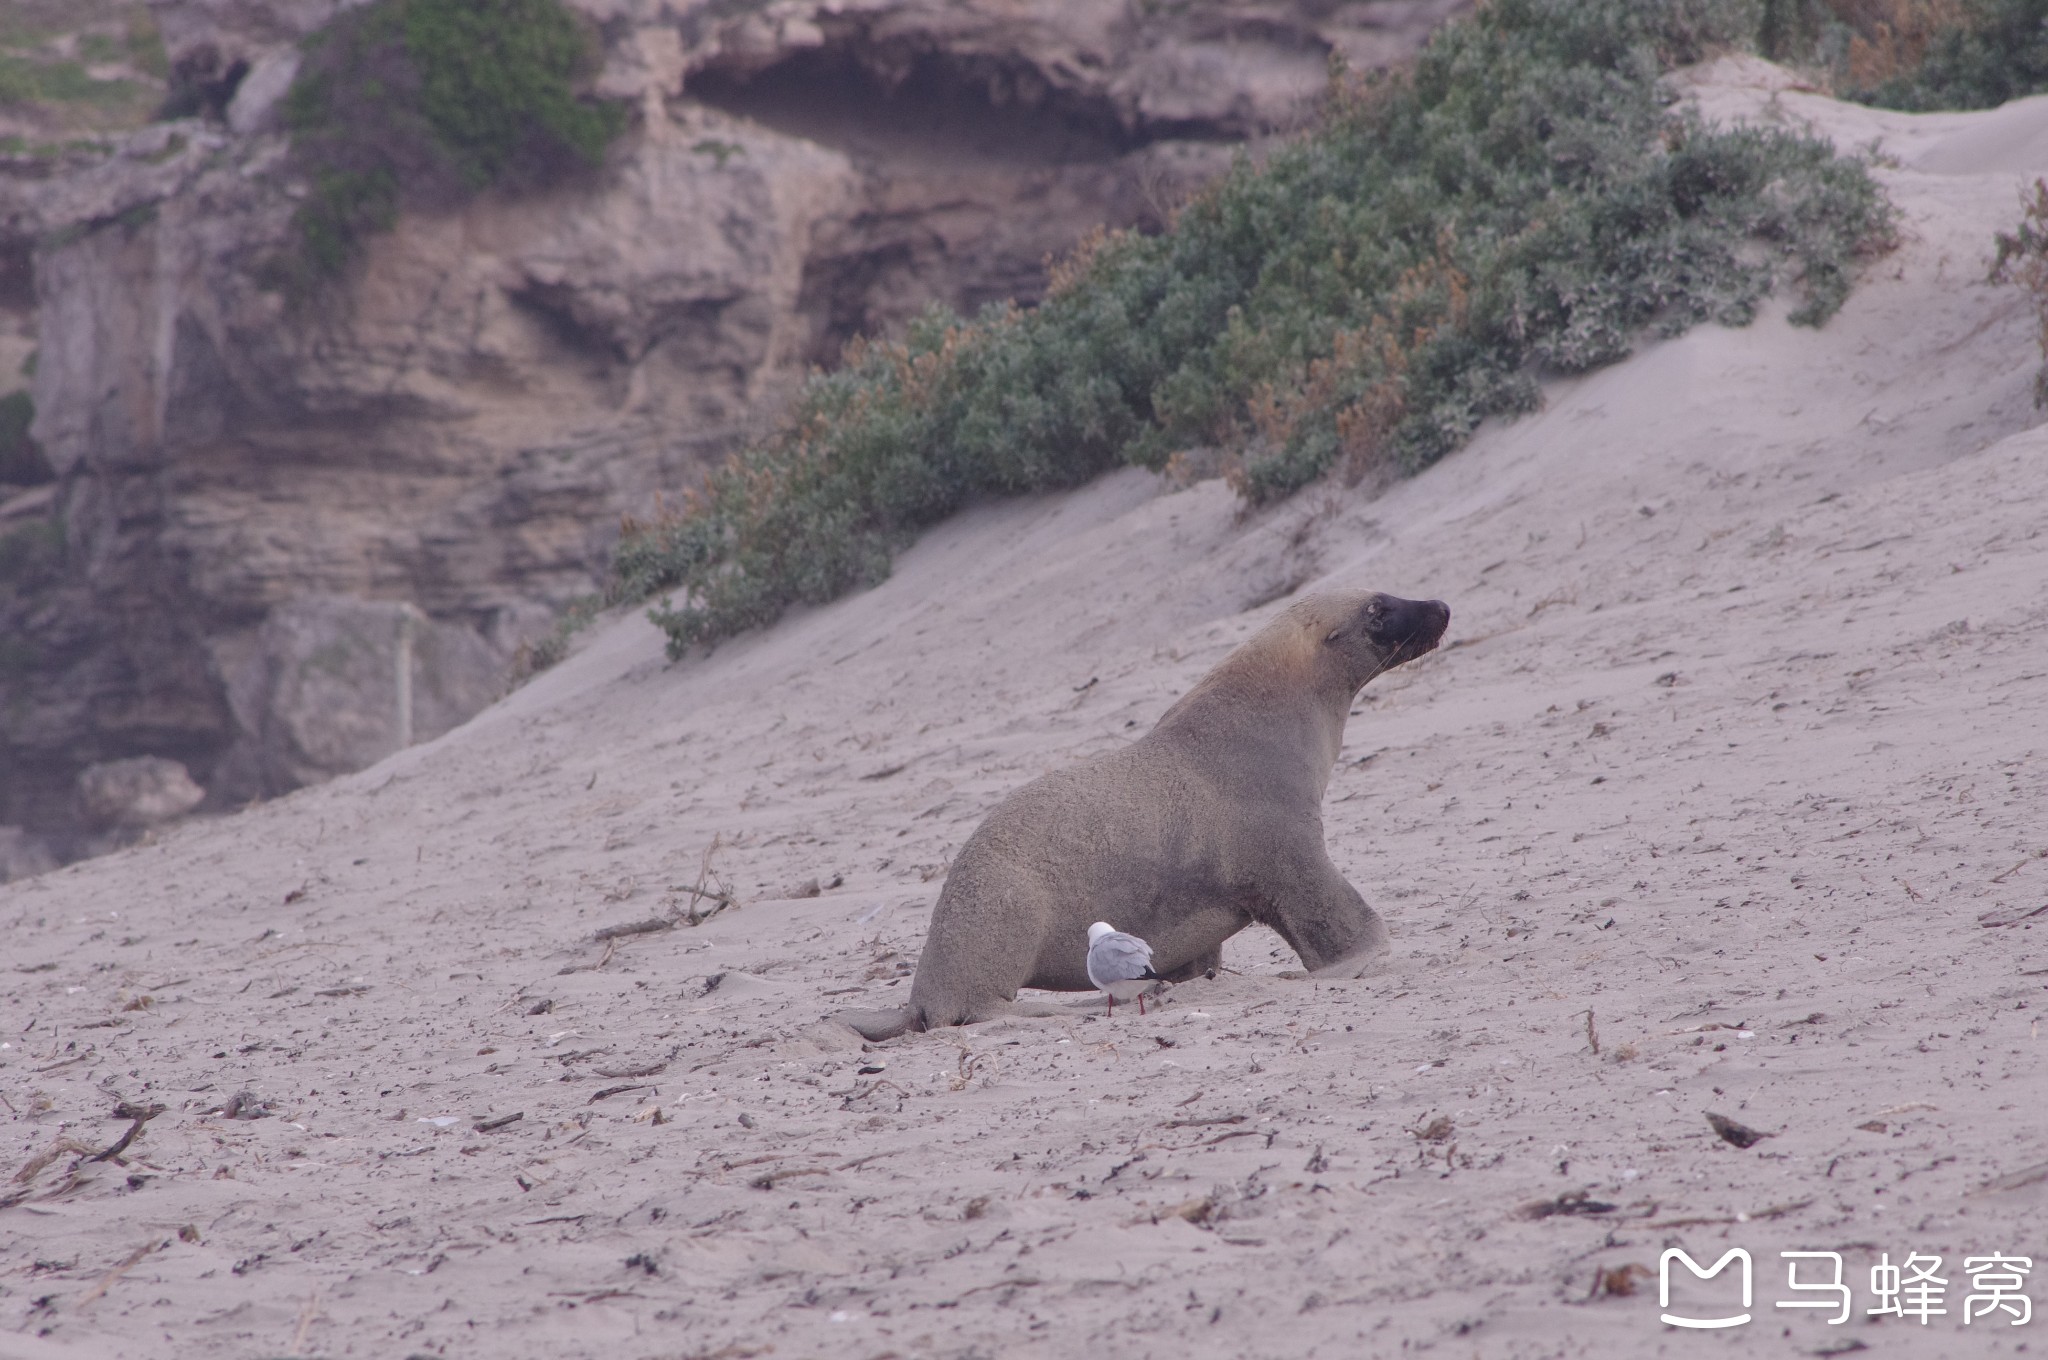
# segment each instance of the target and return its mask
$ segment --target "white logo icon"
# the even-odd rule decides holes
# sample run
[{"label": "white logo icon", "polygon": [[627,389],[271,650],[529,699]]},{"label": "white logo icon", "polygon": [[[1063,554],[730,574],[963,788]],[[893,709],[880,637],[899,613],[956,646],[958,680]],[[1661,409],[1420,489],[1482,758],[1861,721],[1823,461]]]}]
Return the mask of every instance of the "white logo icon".
[{"label": "white logo icon", "polygon": [[1741,1305],[1745,1311],[1738,1315],[1706,1319],[1682,1317],[1665,1311],[1661,1319],[1671,1326],[1698,1329],[1716,1329],[1743,1325],[1750,1321],[1749,1308],[1752,1302],[1752,1262],[1749,1253],[1741,1248],[1730,1248],[1709,1268],[1704,1269],[1681,1248],[1668,1248],[1660,1258],[1659,1274],[1660,1288],[1659,1306],[1668,1310],[1670,1306],[1671,1263],[1675,1259],[1683,1263],[1696,1279],[1705,1280],[1715,1277],[1732,1261],[1740,1261]]}]

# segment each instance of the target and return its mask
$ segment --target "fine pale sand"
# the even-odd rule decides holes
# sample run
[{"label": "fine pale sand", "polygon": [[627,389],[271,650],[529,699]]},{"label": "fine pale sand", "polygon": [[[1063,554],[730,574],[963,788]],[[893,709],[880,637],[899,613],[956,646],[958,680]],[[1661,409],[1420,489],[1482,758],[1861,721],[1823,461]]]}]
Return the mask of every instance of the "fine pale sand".
[{"label": "fine pale sand", "polygon": [[[1549,393],[1549,405],[1378,498],[1319,490],[1245,520],[1220,482],[1175,492],[1143,473],[965,514],[918,543],[886,585],[672,667],[642,617],[613,620],[568,660],[462,729],[355,776],[1,891],[0,1357],[489,1356],[1608,1356],[1817,1354],[1860,1340],[1880,1356],[2009,1355],[2048,1324],[1963,1316],[1967,1255],[2034,1256],[2029,1293],[2048,1304],[2048,1096],[2038,1027],[2048,996],[2048,443],[2029,396],[2037,352],[2027,298],[1982,283],[1993,232],[2017,221],[2021,186],[2048,166],[2048,99],[1981,114],[1908,117],[1830,104],[1757,62],[1726,61],[1696,77],[1709,113],[1811,124],[1848,147],[1878,139],[1903,238],[1827,328],[1703,329]],[[948,858],[995,801],[1033,776],[1130,739],[1294,590],[1322,583],[1445,598],[1455,611],[1447,646],[1366,691],[1324,808],[1331,855],[1390,921],[1392,956],[1368,979],[1319,984],[1263,929],[1233,940],[1224,976],[1177,988],[1147,1017],[1078,997],[1071,1013],[861,1046],[825,1014],[900,1001]],[[1732,1246],[1755,1258],[1755,1319],[1719,1335],[1662,1325],[1654,1271],[1668,1245],[1708,1263]],[[1947,1312],[1924,1323],[1866,1320],[1872,1265],[1940,1254]],[[1783,1308],[1787,1250],[1840,1251],[1857,1317]],[[739,900],[703,924],[597,941],[594,932],[718,903]],[[85,1161],[130,1128],[115,1102],[165,1106],[117,1160]],[[1714,1134],[1707,1111],[1773,1136],[1742,1150]],[[1713,1313],[1705,1284],[1673,1301]]]}]

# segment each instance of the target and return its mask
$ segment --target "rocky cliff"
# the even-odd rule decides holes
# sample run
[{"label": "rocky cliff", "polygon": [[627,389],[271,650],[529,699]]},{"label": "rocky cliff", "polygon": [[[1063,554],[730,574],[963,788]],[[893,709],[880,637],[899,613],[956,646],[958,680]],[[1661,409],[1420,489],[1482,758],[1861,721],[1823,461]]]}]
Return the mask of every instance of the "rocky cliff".
[{"label": "rocky cliff", "polygon": [[137,808],[189,807],[188,775],[214,809],[284,792],[438,735],[501,693],[515,656],[599,580],[618,518],[677,488],[774,410],[795,379],[857,333],[887,331],[935,299],[961,309],[1040,288],[1043,260],[1099,223],[1148,225],[1247,142],[1289,127],[1316,96],[1333,54],[1364,67],[1406,56],[1460,0],[1156,4],[1149,1],[576,0],[602,37],[601,93],[632,101],[637,116],[601,172],[539,195],[487,194],[376,237],[338,297],[294,307],[263,283],[301,197],[276,115],[304,38],[346,6],[338,0],[161,0],[152,6],[177,88],[200,113],[56,156],[0,155],[0,337],[32,358],[35,456],[0,464],[0,822],[0,877],[127,836],[145,816],[109,806],[104,790],[138,785],[91,768],[151,756],[163,779],[129,800]]}]

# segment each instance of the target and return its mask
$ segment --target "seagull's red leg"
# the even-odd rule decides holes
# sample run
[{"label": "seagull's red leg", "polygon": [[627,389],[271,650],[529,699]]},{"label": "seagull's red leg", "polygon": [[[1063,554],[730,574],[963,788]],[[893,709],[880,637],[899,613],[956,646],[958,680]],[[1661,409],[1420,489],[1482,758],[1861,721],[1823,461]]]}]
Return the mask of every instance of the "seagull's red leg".
[{"label": "seagull's red leg", "polygon": [[1144,994],[1141,992],[1138,997],[1138,1001],[1141,1016],[1146,1015],[1145,1006],[1145,1001]]}]

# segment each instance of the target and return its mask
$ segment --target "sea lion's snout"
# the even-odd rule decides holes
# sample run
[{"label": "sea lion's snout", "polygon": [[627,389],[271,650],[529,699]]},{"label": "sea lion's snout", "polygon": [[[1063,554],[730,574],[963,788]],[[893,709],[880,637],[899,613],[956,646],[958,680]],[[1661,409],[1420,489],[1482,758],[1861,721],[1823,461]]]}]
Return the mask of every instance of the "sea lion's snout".
[{"label": "sea lion's snout", "polygon": [[1398,654],[1403,659],[1411,659],[1434,649],[1446,631],[1450,616],[1447,605],[1438,600],[1416,601],[1382,594],[1375,597],[1368,607],[1368,627],[1374,642],[1391,654]]}]

